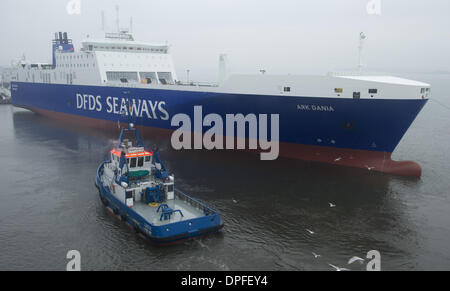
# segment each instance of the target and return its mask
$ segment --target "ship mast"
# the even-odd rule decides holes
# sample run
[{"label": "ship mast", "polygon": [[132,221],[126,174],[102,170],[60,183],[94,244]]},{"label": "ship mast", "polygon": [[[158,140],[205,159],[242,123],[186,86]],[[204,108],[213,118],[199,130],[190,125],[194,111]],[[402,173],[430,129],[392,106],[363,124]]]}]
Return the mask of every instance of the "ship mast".
[{"label": "ship mast", "polygon": [[366,38],[366,34],[365,36],[364,32],[361,32],[359,36],[359,58],[358,67],[358,71],[361,75],[362,72],[363,66],[362,54],[363,50],[364,42]]},{"label": "ship mast", "polygon": [[116,5],[116,19],[117,31],[119,34],[120,30],[120,22],[119,9],[119,5]]}]

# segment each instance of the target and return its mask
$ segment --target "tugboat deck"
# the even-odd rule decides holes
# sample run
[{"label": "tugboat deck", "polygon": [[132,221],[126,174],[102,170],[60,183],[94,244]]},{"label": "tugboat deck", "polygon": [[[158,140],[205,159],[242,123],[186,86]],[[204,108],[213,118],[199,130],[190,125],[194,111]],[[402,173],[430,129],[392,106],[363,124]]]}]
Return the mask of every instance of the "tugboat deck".
[{"label": "tugboat deck", "polygon": [[179,210],[182,212],[183,216],[178,212],[172,214],[170,219],[168,220],[161,219],[162,210],[158,214],[157,210],[160,204],[154,204],[158,206],[153,207],[146,204],[142,202],[136,202],[133,207],[136,212],[153,225],[158,226],[189,220],[205,216],[203,211],[187,203],[183,200],[177,197],[174,198],[176,199],[163,202],[167,205],[174,210]]}]

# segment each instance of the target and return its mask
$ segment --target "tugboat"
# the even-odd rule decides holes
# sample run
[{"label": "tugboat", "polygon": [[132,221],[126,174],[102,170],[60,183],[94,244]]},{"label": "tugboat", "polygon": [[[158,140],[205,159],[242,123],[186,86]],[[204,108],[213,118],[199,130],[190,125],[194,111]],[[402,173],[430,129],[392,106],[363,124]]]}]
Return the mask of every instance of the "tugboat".
[{"label": "tugboat", "polygon": [[158,244],[170,244],[219,231],[223,227],[223,223],[218,213],[214,210],[175,188],[173,175],[169,175],[157,151],[146,150],[139,132],[131,122],[127,128],[122,129],[117,146],[110,151],[109,159],[100,165],[97,172],[96,182],[102,203],[140,234],[153,243]]}]

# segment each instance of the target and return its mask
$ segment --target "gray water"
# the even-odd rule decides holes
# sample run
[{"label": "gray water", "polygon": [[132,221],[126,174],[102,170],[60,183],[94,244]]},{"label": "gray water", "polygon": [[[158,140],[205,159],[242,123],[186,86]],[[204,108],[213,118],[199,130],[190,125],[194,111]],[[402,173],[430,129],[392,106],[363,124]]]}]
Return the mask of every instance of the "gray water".
[{"label": "gray water", "polygon": [[[175,173],[178,188],[189,193],[220,211],[226,225],[221,233],[169,247],[156,247],[149,244],[105,210],[98,197],[94,182],[97,167],[117,137],[117,133],[107,133],[97,130],[67,126],[28,111],[5,105],[0,107],[0,270],[65,270],[67,262],[66,255],[69,250],[81,251],[81,269],[86,270],[331,270],[329,263],[354,270],[364,270],[366,266],[357,264],[347,266],[348,259],[354,256],[365,257],[369,250],[378,250],[381,254],[381,269],[386,270],[450,270],[450,130],[450,75],[424,75],[412,77],[432,84],[435,101],[430,100],[395,151],[394,158],[401,160],[415,160],[423,166],[423,176],[419,179],[397,177],[363,170],[282,159],[272,162],[260,162],[255,154],[216,152],[175,152],[165,140],[145,140],[149,144],[157,144],[167,167]],[[312,229],[316,234],[310,235],[305,229]],[[337,204],[335,208],[328,207],[330,202]],[[320,254],[320,258],[314,258],[312,252]]]}]

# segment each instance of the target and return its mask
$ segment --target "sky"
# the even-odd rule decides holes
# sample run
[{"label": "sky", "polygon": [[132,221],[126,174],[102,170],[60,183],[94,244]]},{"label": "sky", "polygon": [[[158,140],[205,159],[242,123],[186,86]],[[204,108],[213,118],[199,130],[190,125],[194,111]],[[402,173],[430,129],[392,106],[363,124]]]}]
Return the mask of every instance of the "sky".
[{"label": "sky", "polygon": [[[116,5],[120,6],[120,27],[128,30],[130,26],[130,17],[133,17],[133,33],[136,40],[148,42],[167,42],[171,44],[171,50],[179,78],[184,79],[188,68],[193,81],[216,81],[218,74],[218,60],[221,53],[227,54],[231,73],[257,74],[262,68],[269,74],[325,74],[331,71],[353,70],[357,68],[359,33],[364,32],[367,36],[363,52],[363,61],[367,70],[382,72],[399,72],[412,73],[421,72],[450,71],[450,0],[444,0],[212,0],[0,0],[0,66],[9,66],[13,60],[25,55],[30,61],[47,62],[51,61],[51,41],[56,31],[67,31],[78,49],[85,37],[96,38],[103,37],[101,13],[105,13],[106,32],[116,32]],[[81,5],[80,13],[71,14],[66,5],[71,1],[79,1]],[[369,2],[379,2],[380,11],[367,8]]]}]

